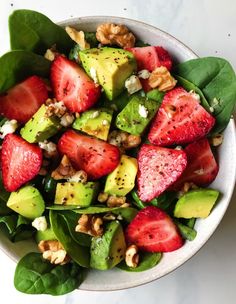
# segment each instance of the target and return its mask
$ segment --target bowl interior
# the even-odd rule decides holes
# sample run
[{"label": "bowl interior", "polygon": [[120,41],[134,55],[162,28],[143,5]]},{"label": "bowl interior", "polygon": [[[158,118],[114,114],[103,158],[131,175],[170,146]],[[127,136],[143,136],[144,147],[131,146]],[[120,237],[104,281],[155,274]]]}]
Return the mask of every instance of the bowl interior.
[{"label": "bowl interior", "polygon": [[[99,291],[104,290],[115,290],[133,287],[149,282],[169,273],[181,265],[195,254],[206,242],[212,234],[220,222],[226,210],[233,192],[235,181],[236,163],[231,161],[236,157],[236,150],[235,127],[232,119],[224,133],[224,141],[219,150],[219,164],[220,168],[218,176],[212,185],[212,187],[219,190],[222,195],[218,203],[208,218],[203,220],[198,220],[196,224],[197,236],[193,242],[187,242],[183,247],[176,251],[164,254],[160,263],[155,267],[142,273],[130,273],[115,269],[108,271],[89,271],[85,280],[79,288],[83,290],[95,290]],[[119,23],[127,25],[132,32],[140,39],[152,45],[160,45],[166,48],[171,54],[176,62],[180,62],[195,58],[198,56],[182,43],[168,34],[152,26],[136,21],[124,18],[96,16],[98,17],[84,17],[67,20],[60,23],[63,26],[70,25],[78,29],[89,31],[95,31],[97,25],[106,22]],[[16,261],[26,253],[37,249],[33,241],[25,241],[13,244],[0,231],[0,247],[9,256]]]}]

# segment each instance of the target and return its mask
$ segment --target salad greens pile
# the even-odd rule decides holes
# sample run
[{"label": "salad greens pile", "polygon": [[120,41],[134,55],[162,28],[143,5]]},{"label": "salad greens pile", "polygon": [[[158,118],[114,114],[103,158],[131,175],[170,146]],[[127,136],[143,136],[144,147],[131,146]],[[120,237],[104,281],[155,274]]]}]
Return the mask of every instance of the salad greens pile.
[{"label": "salad greens pile", "polygon": [[[63,295],[75,289],[83,282],[87,269],[107,270],[116,267],[122,270],[133,272],[145,271],[157,265],[161,260],[163,252],[176,250],[188,241],[193,241],[197,235],[195,227],[196,218],[206,218],[215,206],[219,194],[217,190],[203,188],[213,181],[218,172],[218,165],[215,159],[216,147],[208,145],[218,138],[223,138],[221,134],[229,122],[236,103],[236,76],[231,66],[225,59],[212,57],[194,59],[172,66],[172,59],[168,52],[161,47],[154,47],[137,40],[135,46],[123,48],[119,45],[100,45],[95,32],[81,33],[91,48],[83,50],[81,45],[72,40],[65,30],[40,13],[28,10],[16,10],[9,18],[9,25],[11,50],[0,58],[0,130],[2,149],[0,187],[0,227],[12,242],[34,238],[42,253],[30,252],[18,262],[15,273],[14,283],[17,290],[30,294]],[[177,87],[162,91],[147,82],[154,69],[165,68],[165,72],[177,82]],[[26,79],[31,79],[23,89],[29,91],[32,84],[35,95],[38,89],[45,98],[28,114],[31,104],[23,105],[24,101],[18,95]],[[4,126],[13,118],[18,121],[18,129],[4,133]],[[14,113],[21,110],[16,105],[21,102],[27,119],[14,117]],[[31,155],[20,169],[18,153]],[[189,135],[184,135],[182,121],[188,121]],[[44,57],[47,50],[55,55],[53,62]],[[116,78],[110,81],[112,69],[107,72],[114,64],[116,69]],[[131,94],[128,88],[138,84],[142,87]],[[50,107],[54,111],[64,111],[61,116],[48,112]],[[171,139],[176,128],[181,140]],[[106,71],[103,75],[99,70],[100,59]],[[71,102],[72,95],[80,98],[79,103]],[[68,171],[65,175],[57,176],[61,168]],[[62,117],[73,120],[68,124],[62,123]],[[50,146],[54,154],[52,158],[45,156],[45,152],[50,154]],[[183,102],[178,111],[178,101],[188,99],[187,103]],[[172,231],[173,239],[167,241],[168,237],[168,231]],[[141,71],[149,76],[138,78]],[[77,84],[78,78],[82,78],[84,82]],[[43,158],[47,169],[43,171]],[[190,117],[195,110],[197,116]],[[158,144],[159,139],[167,142]],[[191,128],[191,120],[196,124]],[[15,152],[15,147],[19,147],[19,152]],[[73,94],[76,87],[79,93]],[[17,180],[19,173],[21,180]]]}]

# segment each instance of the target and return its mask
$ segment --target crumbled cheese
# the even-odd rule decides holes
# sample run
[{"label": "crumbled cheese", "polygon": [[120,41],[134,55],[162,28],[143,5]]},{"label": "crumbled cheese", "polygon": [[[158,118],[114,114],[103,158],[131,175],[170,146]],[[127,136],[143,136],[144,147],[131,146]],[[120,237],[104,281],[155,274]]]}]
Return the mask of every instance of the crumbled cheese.
[{"label": "crumbled cheese", "polygon": [[182,146],[176,146],[175,150],[182,150],[183,149]]},{"label": "crumbled cheese", "polygon": [[63,101],[60,101],[53,103],[53,107],[58,110],[63,111],[67,111],[67,109]]},{"label": "crumbled cheese", "polygon": [[86,183],[87,181],[87,175],[85,171],[81,170],[79,171],[78,171],[73,175],[68,178],[67,181],[72,182],[74,182],[79,183],[77,182]]},{"label": "crumbled cheese", "polygon": [[138,77],[144,79],[148,79],[149,78],[151,73],[147,70],[145,69],[141,70],[138,72]]},{"label": "crumbled cheese", "polygon": [[18,127],[18,124],[16,120],[9,120],[11,121],[6,121],[2,126],[0,129],[0,138],[3,139],[7,134],[11,134],[15,132]]},{"label": "crumbled cheese", "polygon": [[91,119],[97,118],[100,114],[100,111],[94,111],[90,116]]},{"label": "crumbled cheese", "polygon": [[65,127],[66,127],[70,126],[73,122],[74,120],[74,116],[72,114],[66,113],[61,117],[60,122],[60,124]]},{"label": "crumbled cheese", "polygon": [[209,108],[209,109],[212,114],[214,112],[214,108],[212,107]]},{"label": "crumbled cheese", "polygon": [[108,120],[103,120],[102,123],[103,126],[105,126],[109,124]]},{"label": "crumbled cheese", "polygon": [[90,70],[90,75],[94,82],[95,83],[97,84],[98,82],[97,72],[95,68],[93,67],[91,67]]},{"label": "crumbled cheese", "polygon": [[129,77],[125,82],[125,86],[127,89],[129,94],[132,94],[142,89],[142,87],[141,83],[139,79],[136,75],[133,75]]},{"label": "crumbled cheese", "polygon": [[39,231],[45,231],[47,228],[47,224],[46,217],[44,216],[39,217],[35,218],[33,222],[32,221],[32,226],[38,230]]},{"label": "crumbled cheese", "polygon": [[49,153],[51,153],[57,151],[57,147],[56,144],[52,143],[54,142],[48,142],[46,139],[44,142],[40,142],[38,143],[40,148],[48,152]]},{"label": "crumbled cheese", "polygon": [[139,107],[138,112],[141,117],[146,118],[147,118],[148,114],[148,111],[146,107],[140,104],[139,103]]},{"label": "crumbled cheese", "polygon": [[51,49],[47,49],[46,54],[45,52],[44,57],[50,61],[54,61],[55,59],[55,51],[54,53]]},{"label": "crumbled cheese", "polygon": [[189,92],[192,96],[194,98],[198,100],[199,103],[200,101],[200,95],[198,94],[193,90],[189,91]]}]

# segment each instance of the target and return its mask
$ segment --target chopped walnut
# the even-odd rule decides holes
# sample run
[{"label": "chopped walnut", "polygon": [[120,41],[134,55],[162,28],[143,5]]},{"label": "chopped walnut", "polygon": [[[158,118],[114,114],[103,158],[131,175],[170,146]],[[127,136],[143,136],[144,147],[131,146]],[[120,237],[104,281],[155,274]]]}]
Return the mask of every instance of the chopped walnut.
[{"label": "chopped walnut", "polygon": [[57,156],[57,154],[58,156],[57,145],[52,142],[45,140],[46,141],[40,142],[38,143],[40,148],[43,150],[43,154],[45,158],[49,159]]},{"label": "chopped walnut", "polygon": [[159,67],[157,67],[151,74],[148,80],[149,85],[153,88],[158,88],[160,92],[161,91],[166,91],[170,90],[174,88],[177,82],[171,75],[167,68],[163,66]]},{"label": "chopped walnut", "polygon": [[217,134],[215,135],[209,139],[210,144],[215,147],[216,147],[222,144],[223,140],[223,134]]},{"label": "chopped walnut", "polygon": [[117,45],[123,48],[128,47],[134,47],[135,43],[135,36],[128,29],[125,25],[108,23],[105,23],[98,26],[96,33],[96,37],[99,42],[100,42],[104,45]]},{"label": "chopped walnut", "polygon": [[126,197],[120,197],[111,195],[110,197],[109,195],[107,202],[107,206],[111,208],[114,207],[122,207],[126,202]]},{"label": "chopped walnut", "polygon": [[73,167],[69,159],[66,155],[64,155],[59,166],[51,173],[51,177],[55,179],[56,180],[64,179],[72,177],[77,172]]},{"label": "chopped walnut", "polygon": [[198,187],[198,186],[191,182],[185,182],[182,187],[178,194],[178,197],[181,197],[182,196],[190,190],[193,189],[197,189]]},{"label": "chopped walnut", "polygon": [[69,113],[65,113],[61,118],[60,123],[63,127],[68,127],[74,122],[74,118],[75,119],[73,114]]},{"label": "chopped walnut", "polygon": [[78,222],[78,224],[75,228],[75,231],[91,235],[96,237],[98,236],[102,236],[103,232],[103,226],[102,228],[103,222],[103,221],[100,217],[93,215],[87,214],[83,214],[80,218]]},{"label": "chopped walnut", "polygon": [[109,196],[108,193],[102,192],[99,193],[97,198],[98,202],[103,203],[105,203],[107,200]]},{"label": "chopped walnut", "polygon": [[135,245],[131,245],[126,249],[125,256],[125,261],[127,266],[129,267],[136,268],[138,266],[139,260],[138,247]]},{"label": "chopped walnut", "polygon": [[54,98],[52,99],[47,99],[46,102],[47,109],[46,110],[45,116],[48,117],[56,116],[60,118],[63,117],[64,114],[67,113],[67,109],[64,104],[63,101],[58,101]]},{"label": "chopped walnut", "polygon": [[48,260],[53,264],[58,264],[63,265],[69,262],[70,261],[70,257],[67,254],[65,250],[60,242],[56,240],[52,240],[44,241],[45,240],[41,241],[40,242],[38,245],[39,250],[43,253],[43,258]]},{"label": "chopped walnut", "polygon": [[69,26],[68,25],[65,29],[67,33],[73,41],[75,41],[79,46],[81,50],[89,49],[90,48],[90,44],[85,40],[85,36],[83,31],[78,31],[75,29]]},{"label": "chopped walnut", "polygon": [[103,220],[108,221],[115,220],[116,218],[116,216],[115,215],[111,213],[108,213],[103,216]]},{"label": "chopped walnut", "polygon": [[74,175],[73,175],[67,179],[70,182],[82,182],[80,183],[84,184],[88,181],[87,180],[88,177],[86,172],[82,170],[77,171]]},{"label": "chopped walnut", "polygon": [[123,131],[114,130],[109,134],[108,141],[111,144],[125,149],[129,149],[137,147],[141,142],[141,137],[137,135],[133,135]]}]

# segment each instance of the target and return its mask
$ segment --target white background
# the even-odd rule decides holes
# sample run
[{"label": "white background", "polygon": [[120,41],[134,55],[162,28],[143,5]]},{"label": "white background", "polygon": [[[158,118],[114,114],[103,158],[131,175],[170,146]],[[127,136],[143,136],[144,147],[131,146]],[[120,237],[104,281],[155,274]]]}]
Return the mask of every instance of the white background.
[{"label": "white background", "polygon": [[[0,251],[0,303],[6,303],[29,304],[68,303],[72,304],[77,303],[91,304],[95,303],[108,304],[138,304],[145,303],[152,304],[156,303],[173,304],[236,304],[236,294],[235,290],[236,280],[236,192],[221,223],[213,236],[198,254],[176,271],[157,281],[143,286],[123,291],[111,292],[94,292],[76,291],[66,296],[57,297],[45,296],[31,296],[19,293],[13,288],[13,277],[15,264]],[[8,16],[14,9],[23,8],[35,9],[45,14],[56,22],[61,20],[79,16],[104,15],[122,16],[147,22],[164,30],[175,36],[195,51],[199,56],[220,56],[228,59],[236,70],[236,0],[168,0],[120,0],[116,1],[102,0],[68,0],[64,1],[46,0],[20,0],[16,1],[0,0],[0,55],[9,49],[7,21]]]}]

